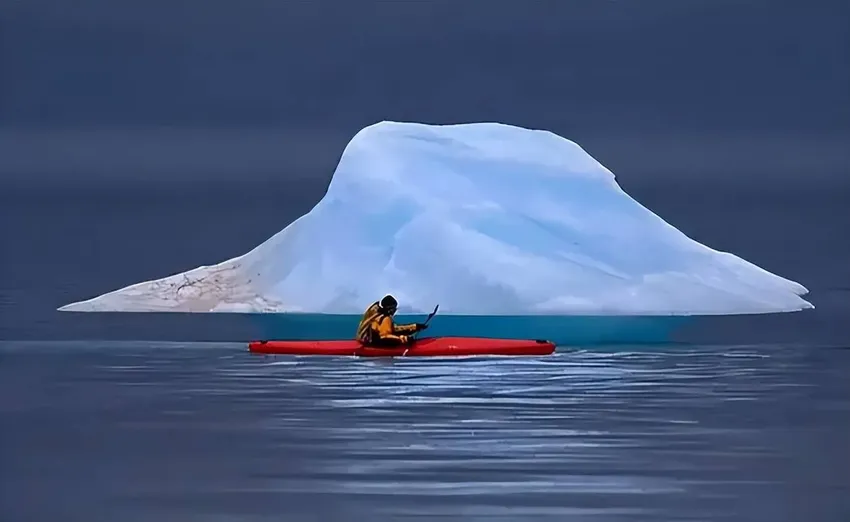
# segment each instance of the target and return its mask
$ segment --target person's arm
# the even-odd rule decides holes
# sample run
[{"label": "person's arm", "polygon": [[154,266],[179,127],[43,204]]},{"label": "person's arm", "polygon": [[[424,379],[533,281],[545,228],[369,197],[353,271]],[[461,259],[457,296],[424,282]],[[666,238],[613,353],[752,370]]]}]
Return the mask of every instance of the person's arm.
[{"label": "person's arm", "polygon": [[407,342],[407,335],[398,331],[398,326],[395,326],[391,318],[385,316],[378,322],[376,330],[379,338],[384,339],[397,341],[403,343]]},{"label": "person's arm", "polygon": [[417,324],[410,324],[396,325],[393,323],[394,332],[397,334],[409,335],[417,332],[421,327]]}]

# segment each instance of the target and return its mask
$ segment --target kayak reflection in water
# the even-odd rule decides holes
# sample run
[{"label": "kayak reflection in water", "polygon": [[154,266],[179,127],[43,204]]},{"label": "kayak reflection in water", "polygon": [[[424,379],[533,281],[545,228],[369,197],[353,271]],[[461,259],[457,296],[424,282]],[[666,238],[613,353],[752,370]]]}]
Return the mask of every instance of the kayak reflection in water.
[{"label": "kayak reflection in water", "polygon": [[357,331],[357,340],[366,345],[380,347],[390,347],[411,342],[411,334],[427,329],[428,325],[424,323],[398,325],[394,324],[393,315],[397,312],[398,302],[392,295],[386,295],[381,301],[371,304],[364,313],[360,321]]}]

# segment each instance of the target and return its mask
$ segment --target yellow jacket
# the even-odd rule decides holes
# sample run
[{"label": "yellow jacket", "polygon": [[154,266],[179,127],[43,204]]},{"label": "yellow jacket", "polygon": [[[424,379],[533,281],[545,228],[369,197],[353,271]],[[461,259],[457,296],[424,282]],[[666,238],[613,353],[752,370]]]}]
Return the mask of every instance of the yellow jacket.
[{"label": "yellow jacket", "polygon": [[358,326],[357,333],[357,340],[364,344],[373,344],[382,341],[390,341],[403,343],[407,342],[407,335],[417,332],[417,324],[396,325],[393,320],[392,316],[382,313],[378,302],[375,302],[367,308],[362,317]]}]

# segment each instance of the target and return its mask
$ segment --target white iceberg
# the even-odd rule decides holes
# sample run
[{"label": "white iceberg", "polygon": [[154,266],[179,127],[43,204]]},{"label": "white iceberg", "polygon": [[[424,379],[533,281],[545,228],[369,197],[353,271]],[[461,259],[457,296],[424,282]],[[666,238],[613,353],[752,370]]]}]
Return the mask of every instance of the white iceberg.
[{"label": "white iceberg", "polygon": [[441,314],[490,316],[577,315],[702,315],[786,312],[810,308],[804,286],[771,273],[732,254],[717,251],[691,239],[628,196],[616,183],[614,175],[575,143],[550,132],[493,123],[447,125],[383,122],[361,129],[346,146],[325,196],[312,210],[251,251],[221,263],[138,284],[59,308],[64,311],[249,312],[356,314],[386,293],[393,293],[401,303],[400,313],[427,313],[439,302]]}]

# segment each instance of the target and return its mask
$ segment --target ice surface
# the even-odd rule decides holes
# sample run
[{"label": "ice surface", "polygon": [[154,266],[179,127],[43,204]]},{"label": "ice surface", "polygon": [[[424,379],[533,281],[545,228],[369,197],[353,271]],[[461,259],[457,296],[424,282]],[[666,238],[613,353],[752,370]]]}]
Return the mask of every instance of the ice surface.
[{"label": "ice surface", "polygon": [[691,239],[628,196],[617,184],[613,174],[576,144],[553,133],[493,123],[437,126],[411,123],[383,122],[361,129],[346,146],[325,196],[312,210],[251,251],[237,258],[153,281],[143,282],[59,309],[69,311],[293,312],[308,313],[356,314],[387,292],[399,298],[401,313],[425,313],[439,303],[441,314],[500,315],[671,315],[764,313],[802,310],[813,306],[800,297],[807,292],[803,286],[768,272],[732,254],[716,251]]}]

